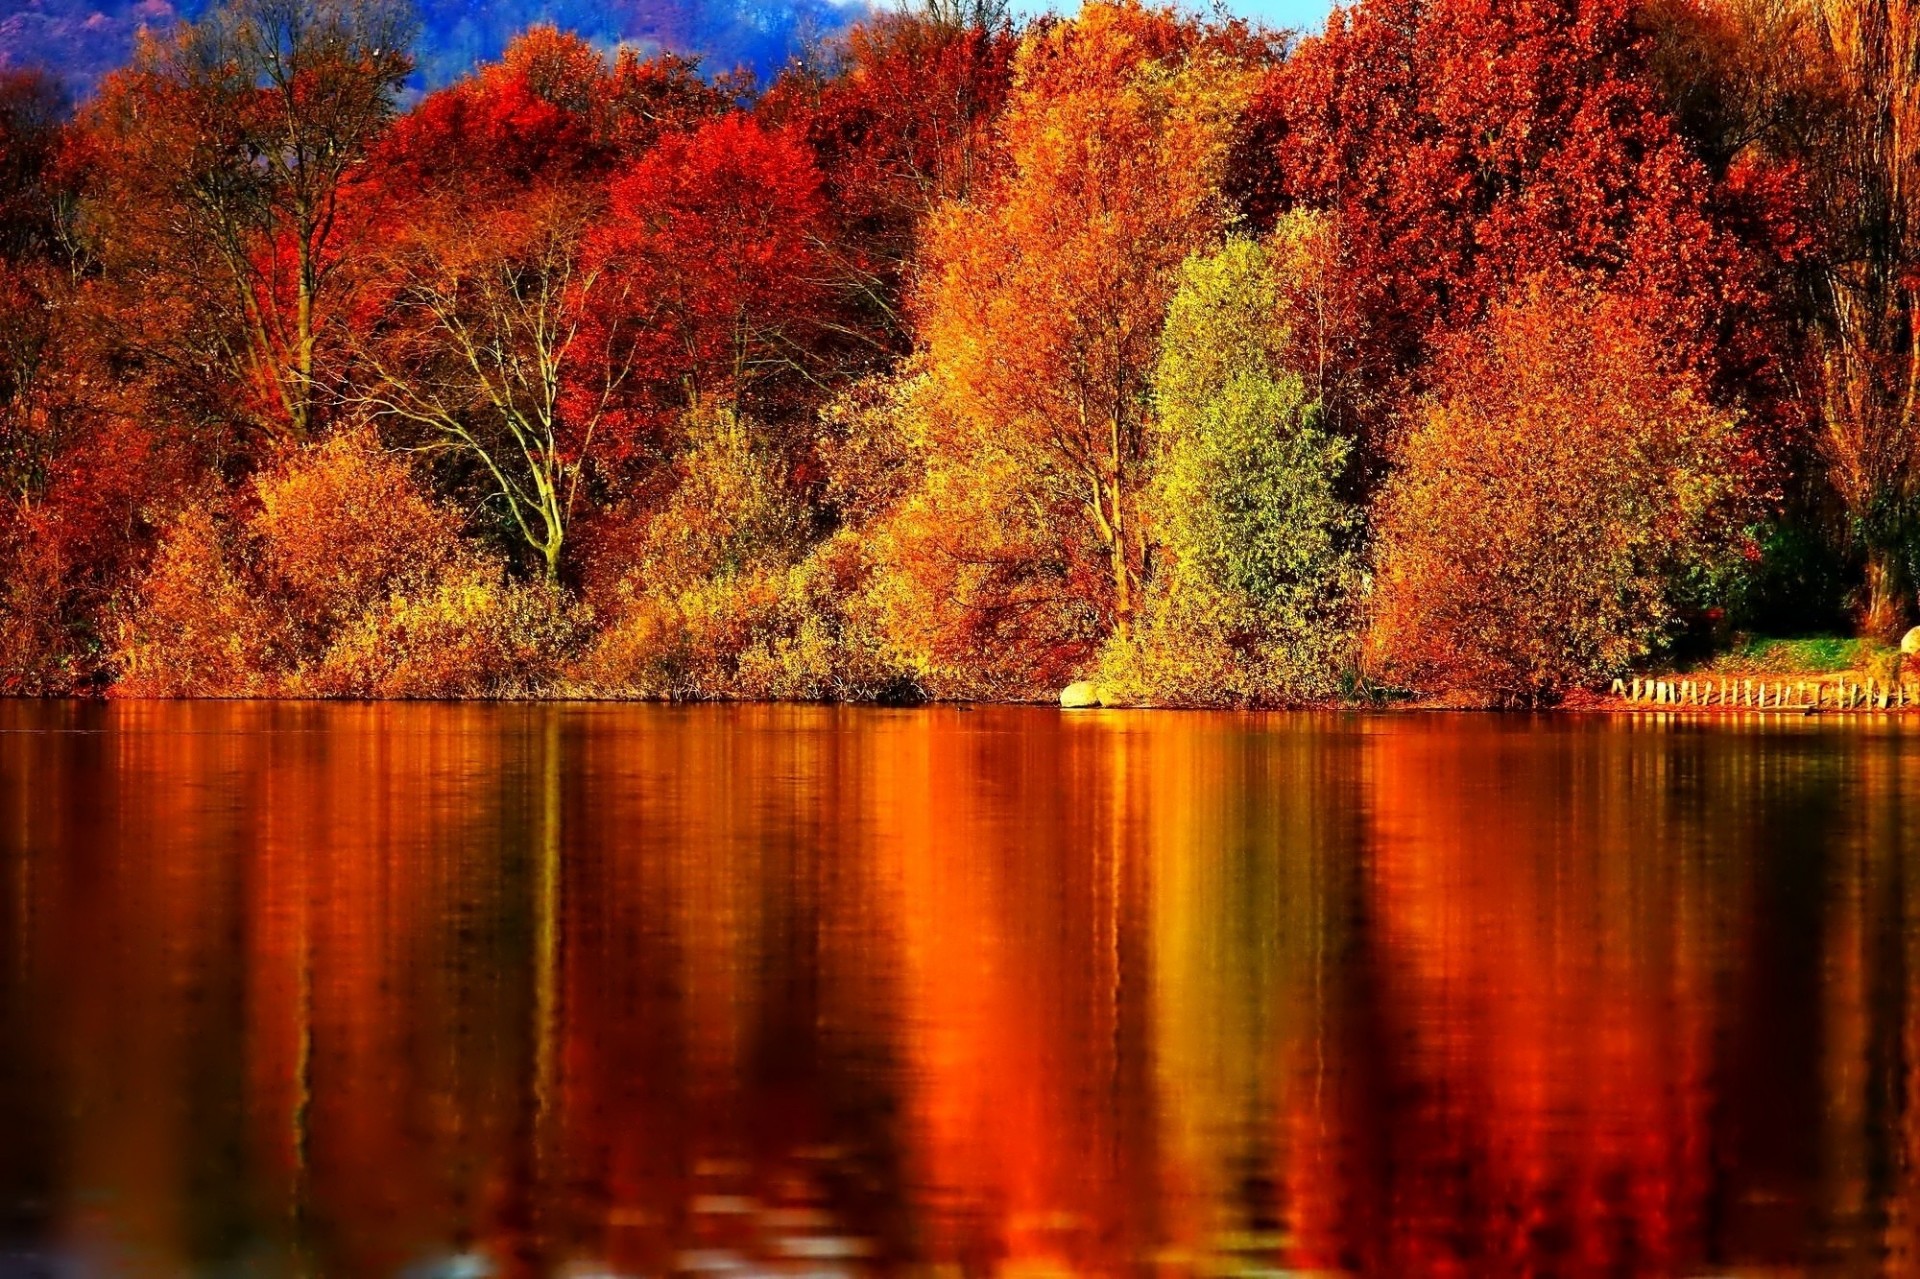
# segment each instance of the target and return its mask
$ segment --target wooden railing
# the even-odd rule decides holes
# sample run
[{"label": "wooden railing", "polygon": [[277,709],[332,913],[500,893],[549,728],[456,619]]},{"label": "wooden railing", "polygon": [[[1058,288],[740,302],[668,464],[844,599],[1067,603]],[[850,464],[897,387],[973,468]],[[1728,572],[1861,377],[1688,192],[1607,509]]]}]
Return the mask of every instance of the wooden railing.
[{"label": "wooden railing", "polygon": [[1612,685],[1613,694],[1631,703],[1653,707],[1710,707],[1811,712],[1838,711],[1882,711],[1910,708],[1920,703],[1920,684],[1913,681],[1854,680],[1846,678],[1808,679],[1758,679],[1742,677],[1655,678],[1615,679]]}]

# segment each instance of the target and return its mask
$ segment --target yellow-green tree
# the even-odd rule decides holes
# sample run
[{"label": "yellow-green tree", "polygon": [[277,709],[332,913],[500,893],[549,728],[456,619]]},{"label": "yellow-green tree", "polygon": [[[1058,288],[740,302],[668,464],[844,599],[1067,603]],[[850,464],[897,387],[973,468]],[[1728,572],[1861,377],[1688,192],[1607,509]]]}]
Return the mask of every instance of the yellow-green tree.
[{"label": "yellow-green tree", "polygon": [[1360,515],[1337,491],[1352,447],[1323,428],[1323,409],[1302,374],[1286,364],[1297,321],[1286,304],[1301,292],[1280,278],[1287,267],[1298,268],[1297,242],[1319,232],[1308,214],[1284,221],[1272,247],[1241,238],[1187,263],[1169,312],[1154,378],[1156,475],[1148,496],[1157,534],[1148,609],[1135,637],[1116,637],[1104,662],[1109,683],[1142,696],[1183,701],[1292,701],[1329,695],[1352,664]]},{"label": "yellow-green tree", "polygon": [[976,199],[948,204],[935,214],[927,237],[918,307],[930,405],[924,417],[928,483],[911,509],[923,526],[905,537],[916,553],[948,560],[925,575],[948,587],[922,600],[935,631],[951,636],[971,629],[981,647],[1024,646],[1035,683],[1053,681],[1087,659],[1107,633],[1128,630],[1138,605],[1148,537],[1139,503],[1148,476],[1149,382],[1165,310],[1188,254],[1219,241],[1230,215],[1219,189],[1233,122],[1245,94],[1250,43],[1233,29],[1210,29],[1168,11],[1123,4],[1089,4],[1074,20],[1036,26],[1017,52],[1014,92],[1001,128],[1007,158],[1000,181]]}]

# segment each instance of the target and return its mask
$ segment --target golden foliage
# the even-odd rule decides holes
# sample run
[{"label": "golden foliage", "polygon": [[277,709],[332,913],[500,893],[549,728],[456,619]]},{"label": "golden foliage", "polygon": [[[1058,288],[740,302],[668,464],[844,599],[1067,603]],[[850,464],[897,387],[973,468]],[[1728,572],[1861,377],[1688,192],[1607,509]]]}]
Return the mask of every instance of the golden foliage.
[{"label": "golden foliage", "polygon": [[537,691],[549,680],[582,622],[552,587],[513,582],[502,564],[461,537],[459,518],[421,493],[405,466],[364,432],[347,431],[314,448],[294,451],[253,485],[258,507],[237,513],[190,503],[170,529],[122,627],[118,655],[121,694],[137,696],[484,696]]},{"label": "golden foliage", "polygon": [[863,540],[847,532],[811,546],[812,516],[764,450],[756,445],[751,426],[733,412],[709,408],[693,415],[674,491],[650,517],[630,571],[614,590],[610,623],[574,671],[575,683],[594,694],[691,699],[759,697],[838,699],[883,696],[906,685],[863,594],[871,570]]},{"label": "golden foliage", "polygon": [[430,499],[392,456],[381,451],[369,436],[346,433],[267,475],[256,487],[260,508],[249,524],[259,541],[264,569],[277,584],[297,626],[306,631],[322,630],[345,623],[365,608],[370,594],[383,594],[404,582],[432,579],[446,572],[462,552],[459,516]]},{"label": "golden foliage", "polygon": [[492,697],[541,695],[551,689],[561,657],[575,648],[584,617],[549,583],[511,581],[500,563],[472,557],[420,582],[412,593],[393,593],[358,612],[332,640],[316,668],[302,675],[293,686],[300,693],[327,696],[394,697]]},{"label": "golden foliage", "polygon": [[117,655],[120,678],[115,690],[127,696],[269,696],[281,691],[272,673],[283,668],[291,630],[254,586],[244,535],[204,503],[195,502],[177,516],[139,590],[133,611],[123,627]]},{"label": "golden foliage", "polygon": [[1006,174],[982,199],[945,205],[930,223],[919,303],[929,408],[920,418],[928,480],[903,509],[896,542],[928,583],[918,643],[937,668],[951,651],[1009,664],[984,682],[1002,688],[1021,671],[1049,686],[1133,615],[1146,541],[1137,499],[1146,478],[1147,383],[1163,315],[1182,260],[1220,237],[1230,212],[1219,192],[1234,116],[1249,87],[1246,69],[1196,22],[1133,3],[1088,4],[1074,21],[1036,27],[1017,52],[1014,92],[1003,122]]}]

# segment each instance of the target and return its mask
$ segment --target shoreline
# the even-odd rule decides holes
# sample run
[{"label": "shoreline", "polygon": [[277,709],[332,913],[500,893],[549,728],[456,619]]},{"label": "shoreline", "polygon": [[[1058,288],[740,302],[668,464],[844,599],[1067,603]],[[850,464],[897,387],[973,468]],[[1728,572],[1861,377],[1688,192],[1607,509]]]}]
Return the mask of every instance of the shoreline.
[{"label": "shoreline", "polygon": [[[1066,717],[1095,712],[1235,713],[1253,715],[1448,714],[1504,716],[1566,715],[1657,716],[1707,720],[1748,718],[1882,720],[1920,714],[1920,682],[1908,681],[1908,697],[1884,703],[1862,701],[1852,705],[1798,698],[1789,692],[1777,703],[1771,686],[1813,685],[1815,681],[1769,681],[1766,705],[1719,701],[1717,684],[1712,700],[1650,700],[1594,690],[1576,690],[1552,705],[1518,705],[1454,693],[1384,701],[1253,705],[1190,703],[1062,706],[1054,699],[928,699],[910,702],[849,699],[628,697],[574,693],[480,697],[324,697],[220,696],[159,697],[92,692],[50,693],[0,693],[0,702],[91,705],[266,704],[313,707],[410,705],[485,706],[648,706],[682,709],[705,707],[815,707],[896,711],[949,710],[965,713],[987,708],[1051,709]],[[1679,685],[1689,681],[1641,681]]]}]

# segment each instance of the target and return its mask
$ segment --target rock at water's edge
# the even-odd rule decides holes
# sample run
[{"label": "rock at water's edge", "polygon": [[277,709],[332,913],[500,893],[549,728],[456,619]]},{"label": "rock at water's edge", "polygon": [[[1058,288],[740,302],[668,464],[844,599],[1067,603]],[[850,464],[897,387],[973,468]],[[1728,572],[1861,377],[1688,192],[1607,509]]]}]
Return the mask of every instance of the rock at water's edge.
[{"label": "rock at water's edge", "polygon": [[1102,705],[1098,687],[1087,680],[1069,684],[1060,694],[1060,704],[1062,708],[1075,709],[1096,708]]},{"label": "rock at water's edge", "polygon": [[1916,626],[1905,633],[1900,642],[1899,648],[1901,653],[1908,656],[1920,654],[1920,626]]}]

